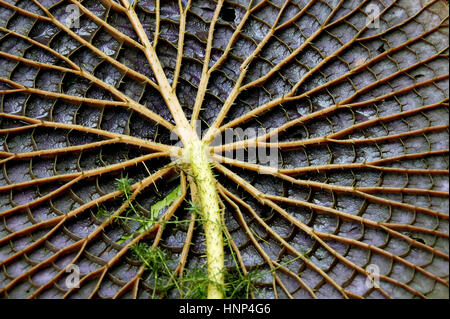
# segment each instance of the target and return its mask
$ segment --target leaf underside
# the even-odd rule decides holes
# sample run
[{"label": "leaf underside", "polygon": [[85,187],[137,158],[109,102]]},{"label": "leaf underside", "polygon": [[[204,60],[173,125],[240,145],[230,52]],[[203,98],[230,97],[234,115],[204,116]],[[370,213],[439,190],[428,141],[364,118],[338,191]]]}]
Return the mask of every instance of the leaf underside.
[{"label": "leaf underside", "polygon": [[[226,150],[240,150],[247,156],[246,143],[236,139],[231,145],[211,146],[212,164],[224,213],[225,231],[231,238],[225,262],[230,273],[263,272],[264,276],[253,276],[250,298],[448,298],[449,254],[448,204],[449,142],[448,119],[448,8],[445,1],[249,0],[138,0],[130,10],[119,0],[0,0],[0,295],[6,298],[179,298],[178,290],[153,291],[152,272],[132,253],[131,246],[142,241],[171,253],[168,265],[176,278],[205,264],[203,231],[193,211],[189,173],[171,160],[170,146],[182,144],[170,137],[176,124],[144,52],[146,48],[130,22],[129,12],[134,9],[188,120],[207,132],[209,127],[220,129],[260,129],[279,135],[278,170],[272,174],[259,174],[266,164],[227,157]],[[178,187],[180,196],[168,206],[162,205],[157,218],[191,222],[159,224],[140,233],[138,222],[116,222],[111,215],[123,215],[131,203],[140,216],[154,215],[151,208]],[[68,265],[76,264],[81,272],[80,288],[67,288]],[[130,201],[125,202],[116,180],[127,176],[131,180]],[[65,26],[72,5],[80,10],[79,27]],[[368,14],[374,5],[379,9],[379,28],[367,27]],[[379,286],[367,285],[368,266],[379,268]],[[98,215],[100,207],[110,215]]]}]

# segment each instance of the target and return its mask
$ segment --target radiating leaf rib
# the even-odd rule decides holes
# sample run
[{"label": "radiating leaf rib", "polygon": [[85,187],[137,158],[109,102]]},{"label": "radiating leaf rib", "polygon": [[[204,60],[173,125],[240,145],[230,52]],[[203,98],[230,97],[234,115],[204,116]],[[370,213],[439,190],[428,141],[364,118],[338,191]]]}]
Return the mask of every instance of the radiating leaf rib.
[{"label": "radiating leaf rib", "polygon": [[[448,97],[448,6],[443,0],[419,1],[275,0],[169,0],[165,1],[91,0],[0,0],[0,296],[9,298],[190,298],[193,277],[199,290],[207,279],[196,273],[207,266],[201,195],[202,181],[195,180],[192,168],[200,163],[187,159],[190,147],[201,140],[210,156],[200,164],[216,173],[207,191],[216,194],[220,217],[218,235],[225,235],[225,269],[224,297],[279,298],[411,298],[448,297]],[[141,244],[165,255],[163,274],[135,250]],[[68,286],[69,265],[81,267],[80,288]],[[156,214],[152,209],[180,186],[181,196]],[[375,286],[367,266],[378,266],[380,286]],[[63,22],[72,13],[81,13],[78,27]],[[217,145],[215,138],[233,131],[233,138]],[[269,149],[277,161],[263,162]],[[246,135],[249,129],[264,132]],[[154,279],[161,276],[161,286]]]},{"label": "radiating leaf rib", "polygon": [[131,69],[114,59],[108,56],[94,46],[89,42],[84,39],[78,35],[65,25],[58,20],[38,1],[33,0],[34,3],[51,19],[52,23],[56,25],[59,28],[64,31],[72,37],[83,45],[87,47],[100,57],[109,62],[125,73],[135,77],[138,79],[147,83],[154,87],[156,87],[153,81],[152,81],[145,76]]},{"label": "radiating leaf rib", "polygon": [[[140,50],[144,50],[143,46],[139,43],[129,37],[113,27],[103,20],[99,18],[85,7],[78,1],[74,0],[69,0],[70,2],[80,8],[81,11],[85,14],[94,22],[98,25],[99,25],[103,27],[112,35],[119,41],[122,41],[132,46],[139,48]],[[111,5],[111,2],[109,2],[109,5]],[[114,5],[113,8],[115,8]]]},{"label": "radiating leaf rib", "polygon": [[[301,259],[302,261],[321,275],[342,294],[344,298],[348,298],[345,290],[341,287],[335,282],[322,270],[312,263],[304,256],[296,250],[283,239],[275,233],[273,231],[272,235],[279,241],[284,244],[287,249]],[[269,226],[261,219],[257,215],[248,205],[246,207],[248,211],[250,211],[255,219],[261,224],[270,232],[271,230]],[[245,204],[236,198],[235,200],[239,202],[239,204],[243,205]],[[263,203],[267,203],[266,201]]]},{"label": "radiating leaf rib", "polygon": [[250,56],[241,64],[240,68],[241,72],[237,81],[232,91],[221,109],[219,114],[209,130],[205,135],[204,140],[209,142],[215,136],[211,136],[211,132],[218,128],[225,117],[229,109],[234,102],[239,93],[241,89],[241,85],[246,75],[247,71],[247,65],[256,57],[267,42],[273,35],[276,27],[283,11],[289,2],[290,1],[286,1],[283,6],[279,11],[275,20],[269,32],[265,35],[264,39],[260,42]]},{"label": "radiating leaf rib", "polygon": [[[50,48],[28,38],[22,35],[7,29],[4,29],[6,32],[25,39],[36,45],[45,49],[57,57],[68,63],[75,70],[70,70],[66,68],[53,65],[49,65],[37,62],[22,57],[18,57],[1,51],[0,56],[4,56],[10,59],[14,59],[20,61],[38,68],[48,68],[68,73],[72,73],[81,76],[105,89],[122,101],[123,102],[114,102],[113,106],[121,106],[128,107],[138,112],[171,130],[174,128],[171,123],[148,110],[143,106],[128,97],[114,87],[106,83],[89,73],[84,71],[71,61]],[[92,105],[102,105],[103,101],[92,101]],[[52,96],[53,91],[48,93],[42,93],[46,96]],[[53,96],[59,96],[60,98],[64,98],[64,94],[58,94],[60,95],[53,94]],[[67,96],[67,99],[70,101],[74,98]],[[152,87],[156,87],[155,83]],[[0,30],[3,30],[1,27]]]},{"label": "radiating leaf rib", "polygon": [[176,132],[182,141],[186,143],[195,139],[196,137],[192,135],[189,124],[184,114],[178,99],[172,90],[159,61],[155,51],[148,38],[133,8],[127,0],[121,0],[123,4],[127,9],[127,15],[134,28],[145,48],[145,54],[159,85],[163,97],[178,127],[178,131]]},{"label": "radiating leaf rib", "polygon": [[[342,76],[314,89],[296,96],[294,94],[298,88],[306,79],[320,68],[325,63],[336,56],[330,56],[325,59],[319,64],[308,72],[289,92],[281,97],[256,108],[238,119],[221,126],[215,134],[206,134],[205,140],[210,141],[219,133],[223,132],[224,130],[238,125],[247,120],[284,102],[301,99],[308,96],[317,91],[319,91],[334,83],[338,83],[355,72],[368,66],[370,61],[347,73]],[[421,35],[407,41],[403,44],[397,47],[391,48],[387,51],[374,58],[373,61],[381,59],[389,54],[401,49],[408,45],[417,41],[443,27],[449,27],[445,23],[434,27],[422,33]],[[411,89],[437,81],[447,79],[449,75],[444,75],[433,79],[415,84],[411,86],[369,101],[357,104],[353,103],[353,105],[357,106],[366,105],[362,103],[371,103],[388,98],[395,94],[400,94]],[[353,100],[359,93],[370,89],[375,86],[379,85],[380,80],[357,92],[353,95],[337,104],[334,108],[327,109],[332,111],[336,108],[350,106],[349,102]],[[423,63],[420,62],[411,66],[404,70],[399,71],[382,80],[387,80],[411,69]],[[304,121],[314,117],[312,113],[311,115],[292,121],[292,124]],[[225,105],[222,112],[227,112],[233,101]],[[350,41],[339,50],[343,50],[354,42]],[[440,53],[427,59],[432,60],[441,56]],[[226,114],[226,113],[217,117],[223,121]],[[318,114],[322,116],[325,112],[320,111]],[[212,127],[218,128],[219,123]],[[234,98],[238,95],[235,93]],[[278,70],[274,68],[274,72]]]},{"label": "radiating leaf rib", "polygon": [[180,12],[180,22],[178,44],[176,64],[174,74],[172,85],[173,90],[175,91],[177,86],[181,69],[183,55],[184,43],[185,32],[186,24],[186,19],[187,13],[190,7],[192,0],[188,0],[185,8],[183,8],[182,0],[178,0],[178,4]]},{"label": "radiating leaf rib", "polygon": [[200,82],[198,86],[197,94],[194,107],[193,112],[191,119],[191,125],[195,128],[198,117],[199,112],[202,105],[208,84],[210,74],[208,71],[210,62],[210,58],[215,25],[218,19],[219,14],[223,4],[224,0],[218,0],[210,25],[208,35],[206,50],[205,54]]},{"label": "radiating leaf rib", "polygon": [[223,146],[221,147],[220,151],[226,151],[233,150],[238,148],[257,147],[288,149],[296,149],[311,145],[318,145],[326,143],[337,144],[348,144],[352,145],[363,144],[375,144],[386,141],[400,139],[406,137],[421,135],[429,132],[446,130],[447,132],[449,127],[448,125],[429,127],[413,131],[372,138],[350,139],[336,139],[327,137],[327,136],[318,138],[287,142],[272,143],[258,142],[252,142],[244,140],[233,145]]},{"label": "radiating leaf rib", "polygon": [[[402,112],[382,117],[378,117],[372,120],[365,121],[357,124],[352,125],[344,129],[327,136],[313,140],[314,141],[306,139],[301,142],[305,145],[310,141],[314,143],[315,141],[319,142],[326,142],[346,135],[356,130],[369,127],[372,125],[394,120],[403,117],[416,114],[426,110],[432,109],[444,106],[448,107],[448,99],[447,99],[437,103]],[[267,133],[257,137],[247,139],[237,142],[215,146],[212,148],[215,153],[224,152],[228,150],[248,147],[253,144],[254,141],[262,142],[268,140],[270,137],[280,133],[295,125],[304,123],[308,119],[298,119],[287,123],[280,127]],[[266,145],[270,146],[270,144],[261,144]]]},{"label": "radiating leaf rib", "polygon": [[[105,106],[127,106],[127,102],[113,101],[103,100],[81,97],[60,93],[47,91],[39,89],[26,87],[14,81],[8,80],[10,79],[0,78],[0,82],[6,83],[20,90],[20,92],[27,93],[36,94],[44,97],[57,98],[73,103],[84,103],[89,105],[100,106],[100,107]],[[15,92],[9,92],[12,93],[17,93]]]},{"label": "radiating leaf rib", "polygon": [[[434,82],[448,79],[449,75],[443,75],[432,79],[412,85],[408,87],[384,95],[367,101],[346,104],[347,100],[326,109],[312,113],[292,121],[289,126],[307,121],[319,117],[324,116],[341,108],[354,108],[364,106],[393,97],[393,96],[407,92]],[[284,97],[276,99],[245,114],[245,115],[222,126],[216,131],[216,134],[208,138],[210,139],[214,138],[217,134],[222,132],[229,128],[235,127],[252,118],[277,106],[281,103],[300,99],[310,94],[308,93],[301,94],[303,95],[292,97]],[[351,96],[348,100],[352,100],[356,95]]]},{"label": "radiating leaf rib", "polygon": [[[389,172],[393,172],[401,174],[407,173],[408,174],[428,174],[447,175],[449,172],[449,170],[442,170],[420,169],[410,169],[394,168],[372,165],[369,163],[365,164],[355,163],[351,163],[349,164],[335,164],[319,166],[306,167],[290,169],[281,169],[280,172],[287,175],[304,173],[307,172],[321,172],[327,170],[340,170],[344,169],[361,168],[365,168]],[[440,151],[439,154],[443,154]],[[425,155],[424,153],[420,155]]]},{"label": "radiating leaf rib", "polygon": [[[310,208],[346,216],[346,217],[355,218],[355,217],[338,211],[334,209],[313,204],[305,201],[293,200],[277,196],[273,196],[265,194],[261,194],[258,190],[231,171],[219,164],[215,167],[220,170],[225,175],[230,178],[251,194],[254,198],[261,202],[261,204],[270,206],[301,229],[310,236],[317,239],[316,232],[307,226],[289,216],[287,212],[277,205],[272,202],[272,200],[295,203],[304,205]],[[391,233],[408,240],[412,244],[427,250],[439,256],[449,259],[449,256],[441,252],[431,248],[410,238],[379,223],[371,223],[376,227],[380,227]],[[416,291],[408,286],[398,282],[388,277],[380,277],[390,282],[394,282],[404,288],[422,297],[424,297],[421,293]],[[339,256],[339,258],[343,258],[344,262],[348,262],[340,255],[335,252],[323,242],[320,243],[328,250],[334,254]],[[354,268],[363,273],[366,271],[359,267],[350,262]],[[448,281],[439,278],[440,282],[448,286]],[[361,221],[367,223],[368,221],[362,219]]]},{"label": "radiating leaf rib", "polygon": [[[328,212],[353,220],[375,227],[382,225],[386,227],[391,227],[391,223],[376,222],[343,212],[327,207],[323,207],[305,201],[297,200],[266,194],[259,194],[262,199],[267,198],[274,200],[296,204],[305,205],[310,208],[321,210],[324,212]],[[217,168],[223,173],[234,178],[234,179],[242,182],[246,186],[248,191],[252,186],[241,179],[234,173],[220,164],[217,164]],[[306,181],[302,182],[285,176],[280,175],[281,178],[286,178],[286,180],[294,184],[305,185],[314,187],[314,182]],[[394,206],[397,204],[404,207],[402,203],[385,200],[375,196],[371,196],[370,198],[375,201],[380,200],[390,206]],[[432,233],[444,237],[448,236],[444,234],[437,234],[431,229],[416,229],[415,230]],[[316,187],[332,189],[334,187],[325,183],[315,184]],[[444,219],[448,219],[448,215],[442,214],[436,212],[437,216]],[[448,260],[449,256],[441,252],[437,252],[437,253]],[[356,189],[354,190],[364,197],[368,195]],[[258,193],[253,190],[252,194],[258,195]],[[397,229],[400,225],[394,225]],[[403,227],[407,228],[409,226],[405,225]],[[241,188],[243,184],[240,184]]]},{"label": "radiating leaf rib", "polygon": [[[98,289],[108,269],[122,257],[128,250],[132,246],[137,243],[149,234],[155,231],[155,229],[162,230],[161,224],[156,224],[147,230],[143,232],[138,235],[128,243],[124,245],[117,255],[101,268],[96,271],[99,272],[103,268],[101,276],[96,287],[89,297],[91,298],[94,297],[95,293]],[[186,185],[184,176],[180,178],[181,192],[180,196],[170,205],[164,215],[160,219],[161,221],[165,220],[169,220],[181,204],[183,201],[186,194]],[[165,173],[162,170],[155,175],[150,176],[141,182],[136,188],[131,196],[133,198],[137,196],[144,188],[155,182],[155,179],[159,179],[164,175],[160,175]],[[115,212],[114,216],[121,214],[128,204],[129,202],[123,204],[119,211]],[[89,279],[89,276],[87,276],[82,279],[85,280]],[[65,297],[70,294],[71,290],[66,293]],[[89,236],[95,236],[93,233]],[[107,219],[105,222],[109,220]]]},{"label": "radiating leaf rib", "polygon": [[[32,201],[1,212],[0,216],[6,216],[11,214],[17,211],[32,207],[48,199],[52,198],[56,195],[61,193],[67,189],[72,185],[82,180],[101,173],[106,172],[111,168],[122,169],[124,168],[123,163],[114,165],[110,168],[106,168],[85,172],[81,172],[73,177],[75,177],[58,188],[50,193],[37,199]],[[144,156],[138,160],[134,159],[129,161],[126,165],[134,165],[146,159],[149,159],[160,156],[165,154],[159,154],[157,153]],[[167,168],[160,171],[163,172],[167,171]],[[41,182],[47,182],[44,178]],[[94,201],[91,205],[96,203]],[[71,176],[67,176],[70,178]]]},{"label": "radiating leaf rib", "polygon": [[[3,113],[0,116],[2,117],[20,120],[29,123],[34,123],[33,125],[45,127],[49,127],[65,129],[70,130],[75,130],[83,132],[90,133],[105,137],[111,139],[116,139],[124,142],[128,144],[133,145],[144,148],[144,149],[162,151],[170,151],[171,147],[163,144],[153,142],[135,138],[131,136],[116,133],[94,128],[73,124],[60,123],[35,119],[24,116],[18,115],[14,115]],[[35,128],[30,126],[27,128]],[[174,150],[178,147],[174,146]]]},{"label": "radiating leaf rib", "polygon": [[[83,171],[75,173],[63,174],[57,175],[50,177],[34,179],[29,181],[13,184],[6,186],[2,186],[0,189],[2,191],[9,190],[15,188],[24,188],[33,185],[44,183],[49,183],[54,181],[65,180],[72,180],[79,177],[82,179],[86,179],[95,176],[100,175],[104,173],[111,172],[118,170],[122,170],[130,166],[136,165],[150,159],[155,158],[168,156],[170,154],[161,152],[159,153],[154,153],[145,155],[122,162],[117,164],[107,165],[107,166],[91,170]],[[22,158],[24,157],[16,155],[14,158]],[[28,153],[24,155],[28,157]]]},{"label": "radiating leaf rib", "polygon": [[[65,252],[64,251],[73,249],[72,246],[81,244],[82,248],[80,249],[80,253],[85,249],[86,245],[91,239],[95,237],[108,225],[112,222],[114,217],[120,215],[128,206],[130,202],[124,202],[119,209],[114,212],[111,219],[107,218],[96,230],[83,239],[81,239],[73,245],[67,247],[51,257],[45,261],[37,265],[31,269],[27,272],[17,277],[6,286],[0,290],[2,292],[7,290],[14,285],[17,281],[30,274],[36,271],[41,267],[46,264],[54,260],[57,254]],[[162,170],[146,178],[142,181],[133,185],[134,192],[133,190],[132,198],[136,197],[141,190],[154,183],[158,179],[164,176],[172,168],[167,168],[169,169]],[[77,211],[74,211],[69,214],[62,216],[64,220],[76,215]],[[87,279],[93,274],[95,275],[95,273],[91,273],[91,274],[84,278]],[[87,205],[97,204],[92,202]],[[145,237],[145,232],[141,235]],[[84,208],[78,211],[84,211]],[[116,257],[115,261],[120,257]],[[57,226],[62,224],[60,222]],[[71,292],[70,289],[67,294]]]},{"label": "radiating leaf rib", "polygon": [[220,57],[208,71],[208,73],[211,73],[219,68],[220,66],[226,59],[230,53],[232,48],[235,43],[236,39],[239,37],[240,33],[248,18],[250,17],[251,13],[255,11],[264,4],[264,1],[261,1],[252,8],[251,7],[254,1],[250,1],[247,8],[246,12],[241,21],[233,33],[224,51]]},{"label": "radiating leaf rib", "polygon": [[232,201],[228,195],[232,195],[221,185],[219,185],[219,191],[229,204],[233,206],[233,207],[238,214],[240,221],[258,251],[264,258],[269,264],[271,269],[273,269],[273,266],[280,267],[280,269],[287,272],[298,281],[301,286],[314,298],[317,298],[313,291],[301,280],[301,278],[294,274],[290,271],[275,261],[270,258],[261,247],[250,230],[243,217],[241,211],[238,206]]},{"label": "radiating leaf rib", "polygon": [[[311,181],[308,181],[297,179],[275,172],[268,167],[265,168],[259,165],[243,163],[242,161],[241,165],[248,169],[263,172],[270,172],[274,175],[293,184],[339,192],[345,192],[354,194],[362,197],[374,202],[384,204],[389,206],[396,207],[412,211],[413,212],[418,212],[438,217],[443,219],[447,219],[449,218],[448,214],[412,205],[386,199],[373,195],[358,188],[352,187],[347,187],[331,185],[330,184]],[[238,162],[235,160],[229,160],[225,159],[225,162],[233,165]]]}]

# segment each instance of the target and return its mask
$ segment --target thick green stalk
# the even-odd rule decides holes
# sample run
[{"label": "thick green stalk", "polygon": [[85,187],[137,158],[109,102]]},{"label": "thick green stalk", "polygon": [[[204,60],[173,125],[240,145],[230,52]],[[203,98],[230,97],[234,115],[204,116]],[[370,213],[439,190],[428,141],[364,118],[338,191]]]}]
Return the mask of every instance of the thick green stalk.
[{"label": "thick green stalk", "polygon": [[208,269],[208,277],[210,281],[208,288],[208,299],[223,299],[224,275],[224,250],[221,220],[221,214],[218,195],[216,187],[216,182],[212,172],[208,158],[207,148],[201,141],[197,140],[190,143],[186,148],[187,153],[193,175],[194,175],[198,193],[197,194],[200,201],[205,234]]},{"label": "thick green stalk", "polygon": [[[199,139],[198,135],[187,119],[175,92],[169,82],[155,51],[154,45],[152,45],[133,7],[128,0],[121,0],[125,8],[130,21],[142,44],[144,53],[148,61],[159,86],[159,90],[169,109],[176,124],[177,134],[185,146],[184,156],[191,168],[198,191],[198,195],[204,220],[208,268],[208,277],[210,281],[208,288],[208,298],[213,299],[223,298],[224,276],[224,252],[221,219],[219,204],[219,199],[214,178],[209,164],[207,148]],[[216,12],[217,17],[220,5]]]}]

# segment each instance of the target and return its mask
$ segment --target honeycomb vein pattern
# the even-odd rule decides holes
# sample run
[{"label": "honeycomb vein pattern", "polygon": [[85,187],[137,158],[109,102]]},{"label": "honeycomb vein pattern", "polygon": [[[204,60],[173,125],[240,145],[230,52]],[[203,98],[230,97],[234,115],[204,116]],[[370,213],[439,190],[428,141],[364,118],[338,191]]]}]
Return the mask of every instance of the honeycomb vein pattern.
[{"label": "honeycomb vein pattern", "polygon": [[[212,162],[224,216],[224,224],[234,255],[227,248],[226,265],[230,272],[259,272],[265,275],[253,278],[251,298],[448,298],[449,270],[449,159],[448,5],[442,0],[232,0],[140,0],[127,7],[127,0],[0,0],[0,295],[4,298],[180,298],[177,288],[164,292],[154,290],[153,273],[130,251],[133,244],[144,242],[170,252],[170,268],[176,278],[206,263],[203,230],[188,205],[193,196],[188,173],[172,162],[170,147],[183,148],[172,136],[176,124],[145,54],[146,49],[128,17],[131,10],[136,13],[187,119],[208,143],[229,129],[262,130],[265,135],[237,137],[227,145],[210,144]],[[98,214],[99,206],[113,215],[122,215],[128,209],[115,180],[127,176],[131,179],[132,204],[140,216],[151,216],[151,206],[180,186],[180,197],[157,215],[164,221],[187,220],[180,224],[158,225],[129,237],[140,227],[137,222],[120,222]],[[277,169],[265,174],[268,164],[258,157],[252,160],[248,147],[255,143],[277,151]],[[79,266],[80,288],[68,286],[71,265]],[[379,269],[378,285],[368,281],[368,266]],[[73,12],[81,13],[70,25]],[[275,145],[270,138],[277,135],[279,143]]]}]

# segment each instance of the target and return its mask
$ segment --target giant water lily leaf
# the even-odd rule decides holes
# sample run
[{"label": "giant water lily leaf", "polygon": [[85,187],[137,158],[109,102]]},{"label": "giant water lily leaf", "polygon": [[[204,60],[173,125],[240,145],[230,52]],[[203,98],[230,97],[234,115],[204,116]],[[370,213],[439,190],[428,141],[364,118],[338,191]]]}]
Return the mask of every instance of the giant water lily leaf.
[{"label": "giant water lily leaf", "polygon": [[0,0],[0,295],[7,298],[161,298],[204,297],[205,240],[198,184],[188,163],[182,161],[187,140],[200,137],[210,150],[209,163],[215,176],[214,189],[221,210],[225,257],[225,297],[284,298],[448,298],[449,254],[448,204],[449,142],[448,119],[448,7],[444,0],[318,0],[132,0]]}]

